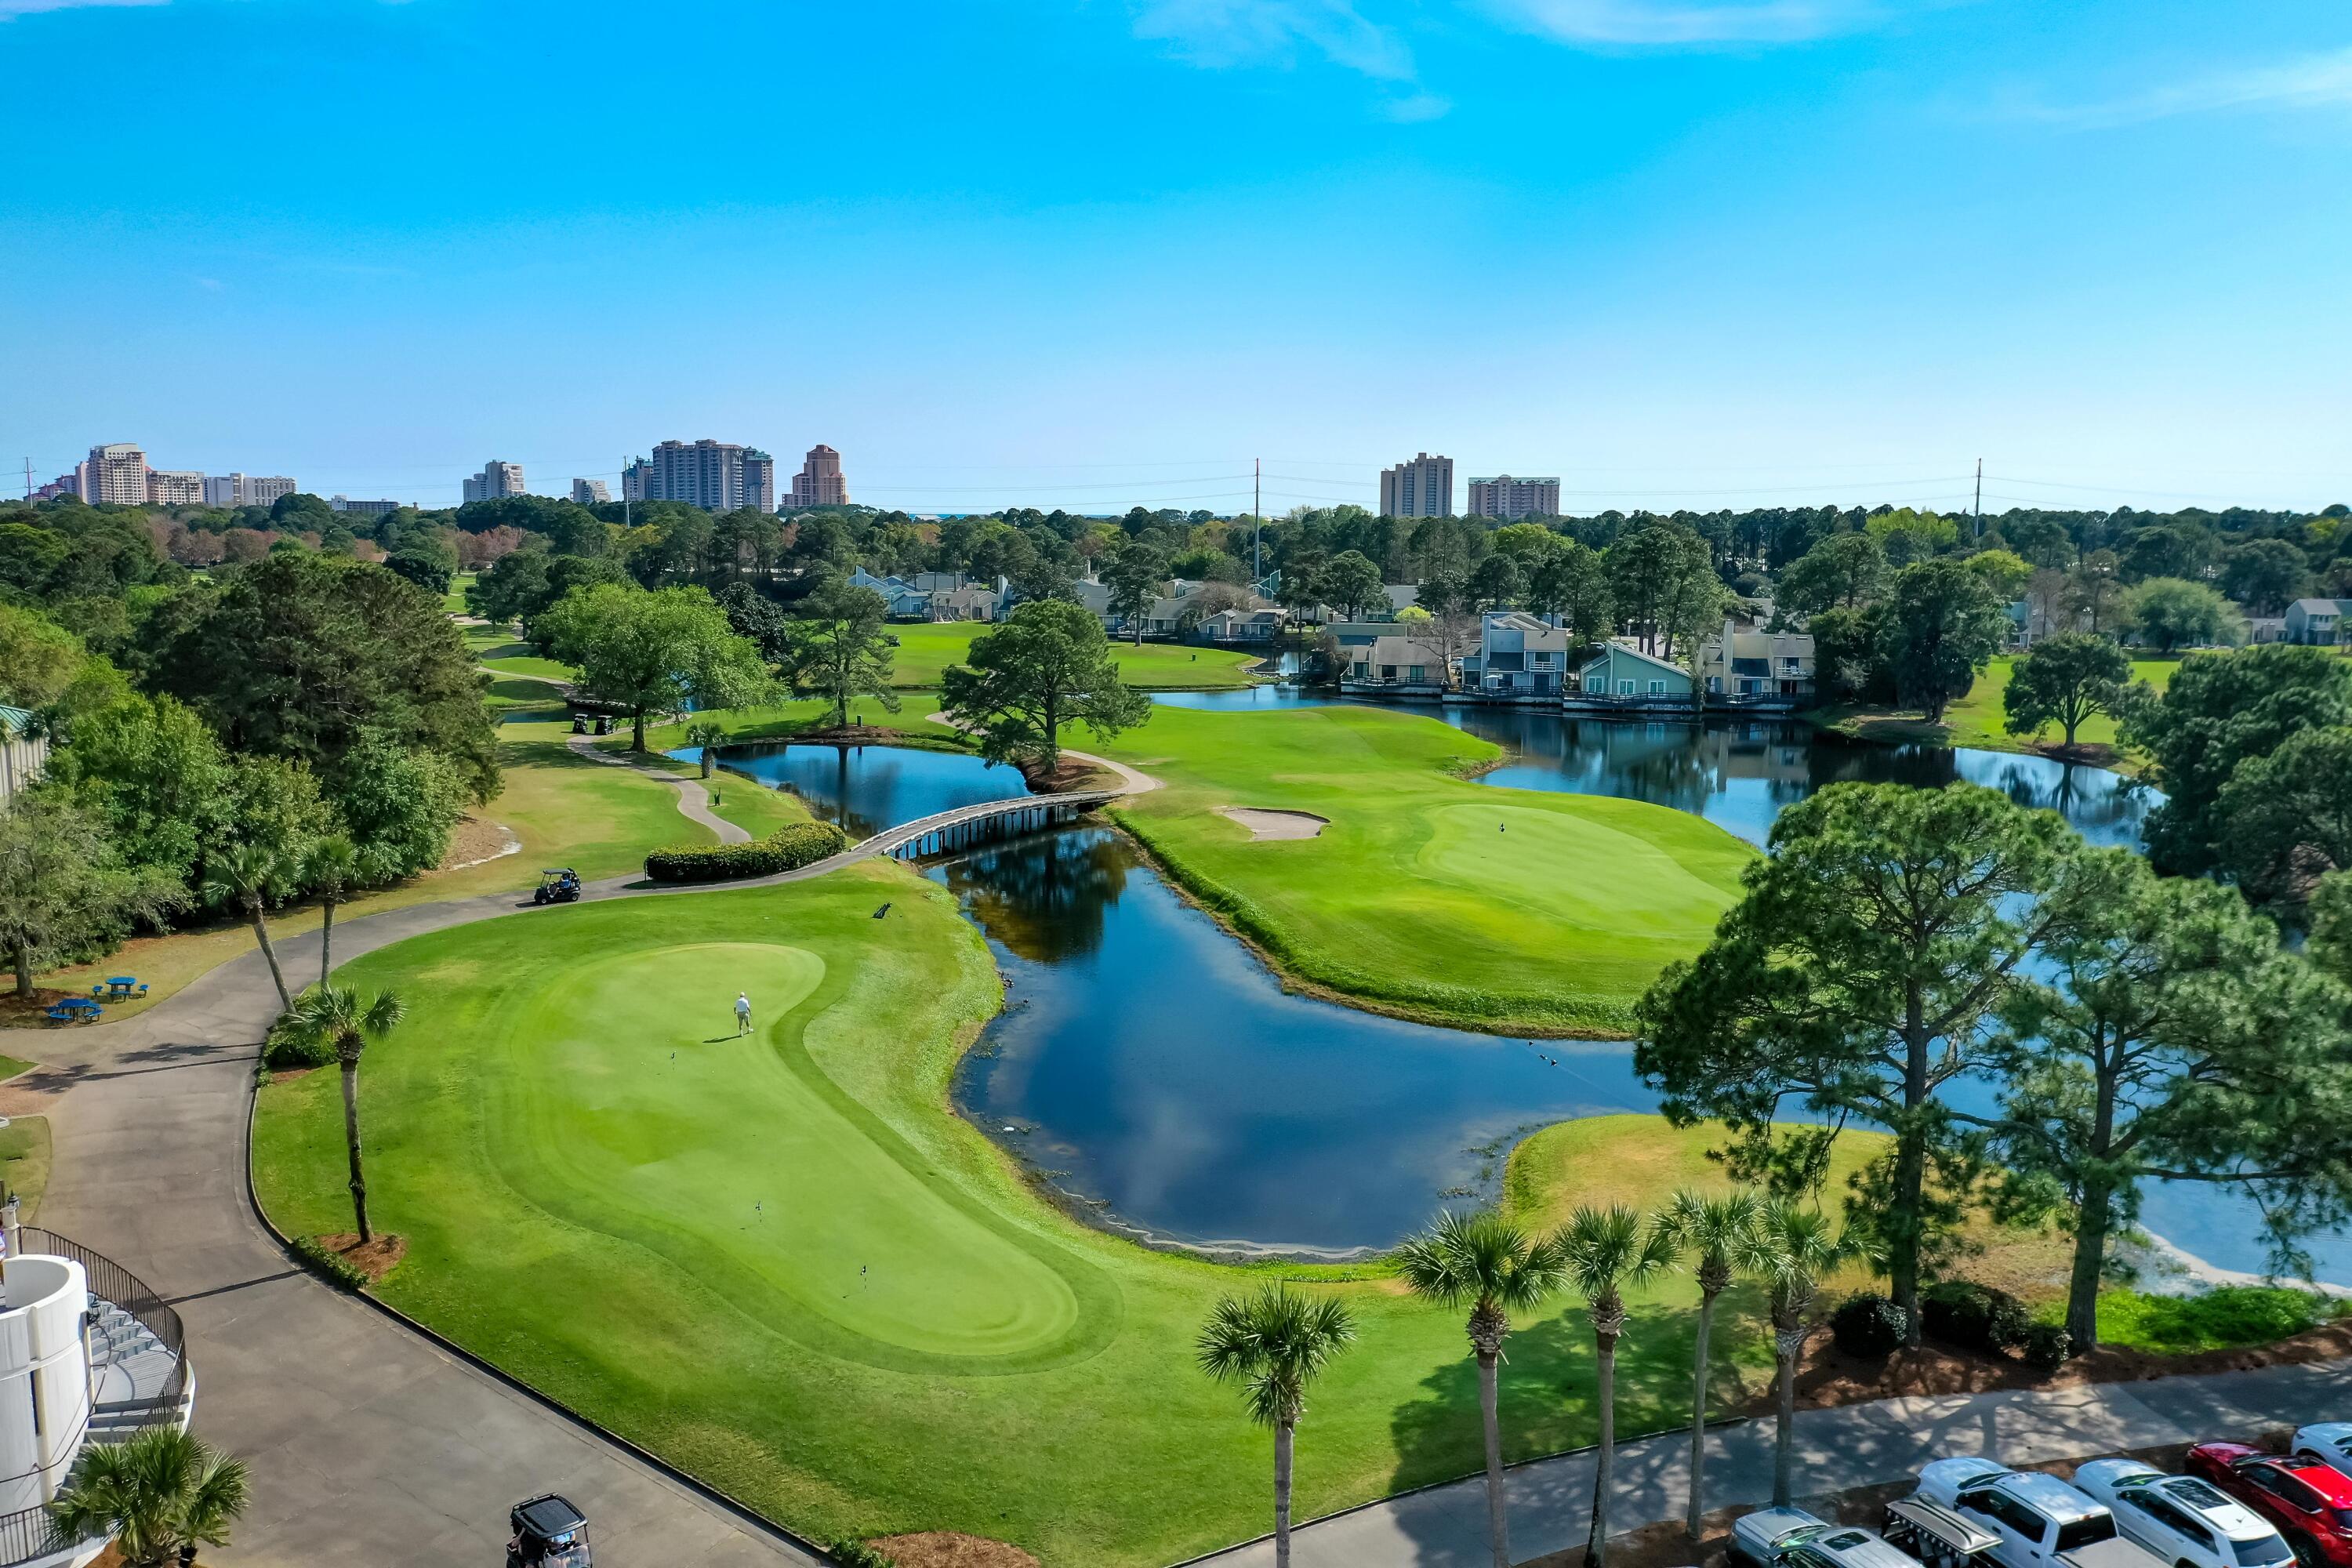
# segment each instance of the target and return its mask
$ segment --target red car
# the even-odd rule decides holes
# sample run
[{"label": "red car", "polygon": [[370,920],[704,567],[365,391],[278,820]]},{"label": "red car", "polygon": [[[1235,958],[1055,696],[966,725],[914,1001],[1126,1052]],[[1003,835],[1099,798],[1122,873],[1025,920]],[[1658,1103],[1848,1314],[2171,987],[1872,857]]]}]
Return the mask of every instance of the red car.
[{"label": "red car", "polygon": [[2238,1443],[2212,1442],[2191,1447],[2187,1454],[2188,1472],[2204,1478],[2275,1524],[2305,1568],[2352,1568],[2352,1478],[2308,1457],[2272,1455]]}]

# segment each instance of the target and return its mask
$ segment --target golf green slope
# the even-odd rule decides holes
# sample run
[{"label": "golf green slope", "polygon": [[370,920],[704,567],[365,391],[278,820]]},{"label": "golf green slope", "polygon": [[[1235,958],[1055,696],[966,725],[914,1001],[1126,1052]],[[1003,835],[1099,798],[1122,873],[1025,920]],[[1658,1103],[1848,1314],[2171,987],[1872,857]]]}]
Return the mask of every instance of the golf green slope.
[{"label": "golf green slope", "polygon": [[[498,919],[408,941],[355,961],[340,973],[367,993],[391,985],[408,1002],[408,1020],[364,1059],[362,1093],[374,1219],[410,1245],[380,1294],[478,1353],[742,1499],[821,1539],[940,1528],[1015,1542],[1055,1568],[1150,1568],[1265,1529],[1270,1439],[1192,1365],[1192,1338],[1217,1296],[1276,1275],[1349,1301],[1361,1338],[1318,1386],[1298,1445],[1299,1508],[1308,1515],[1471,1470],[1479,1463],[1475,1386],[1458,1314],[1411,1300],[1378,1268],[1226,1267],[1137,1247],[1051,1211],[946,1101],[950,1073],[1000,992],[985,946],[943,890],[887,862],[785,887],[604,901]],[[324,1071],[263,1087],[253,1155],[261,1201],[282,1229],[313,1236],[349,1229],[336,1073]],[[1594,1421],[1590,1329],[1562,1303],[1529,1314],[1513,1341],[1503,1405],[1507,1451],[1517,1458],[1591,1440]],[[1620,1372],[1620,1431],[1666,1426],[1686,1395],[1692,1325],[1686,1285],[1639,1296]],[[1725,1397],[1761,1387],[1762,1348],[1744,1311],[1716,1330]],[[755,1033],[739,1039],[729,1009],[739,989],[755,1003]]]},{"label": "golf green slope", "polygon": [[[1738,893],[1739,873],[1755,852],[1729,834],[1687,813],[1617,798],[1496,789],[1465,776],[1499,758],[1498,748],[1425,715],[1368,707],[1334,706],[1249,713],[1157,708],[1148,724],[1119,737],[1108,752],[1160,777],[1168,787],[1129,800],[1119,817],[1202,903],[1231,921],[1290,976],[1372,1006],[1433,1021],[1503,1031],[1621,1036],[1630,1033],[1632,1005],[1666,962],[1696,954]],[[1316,837],[1260,840],[1220,811],[1232,806],[1303,812],[1328,819]]]}]

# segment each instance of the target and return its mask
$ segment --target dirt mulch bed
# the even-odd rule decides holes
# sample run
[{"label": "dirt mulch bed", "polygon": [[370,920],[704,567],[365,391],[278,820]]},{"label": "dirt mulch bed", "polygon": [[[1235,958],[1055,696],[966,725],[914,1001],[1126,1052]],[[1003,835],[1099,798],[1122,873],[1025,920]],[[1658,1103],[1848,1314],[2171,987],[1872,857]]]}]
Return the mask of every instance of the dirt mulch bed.
[{"label": "dirt mulch bed", "polygon": [[273,1069],[269,1074],[269,1083],[278,1084],[299,1079],[320,1069],[311,1066],[288,1069]]},{"label": "dirt mulch bed", "polygon": [[316,1237],[317,1241],[365,1275],[371,1284],[379,1282],[404,1259],[407,1249],[407,1240],[403,1235],[379,1234],[366,1247],[362,1247],[355,1233],[339,1233]]},{"label": "dirt mulch bed", "polygon": [[446,869],[467,867],[503,857],[514,837],[502,824],[469,815],[460,817],[453,829],[447,848],[440,863],[440,868]]},{"label": "dirt mulch bed", "polygon": [[1041,1568],[1037,1559],[1024,1550],[1000,1542],[953,1532],[929,1531],[877,1538],[866,1543],[900,1568]]},{"label": "dirt mulch bed", "polygon": [[19,997],[11,981],[0,994],[0,1027],[47,1027],[55,1026],[43,1016],[47,1008],[70,998],[88,995],[83,992],[36,987],[30,998]]},{"label": "dirt mulch bed", "polygon": [[[2066,1386],[2245,1370],[2277,1364],[2299,1364],[2352,1357],[2352,1320],[2340,1320],[2265,1346],[2168,1354],[2107,1346],[2069,1362],[2053,1374],[2040,1374],[2012,1357],[1966,1352],[1931,1343],[1899,1351],[1879,1362],[1854,1358],[1839,1352],[1825,1331],[1812,1335],[1798,1371],[1797,1401],[1801,1407],[1825,1408],[1890,1397],[1975,1393],[2014,1388]],[[1769,1413],[1769,1389],[1755,1407],[1758,1414]]]}]

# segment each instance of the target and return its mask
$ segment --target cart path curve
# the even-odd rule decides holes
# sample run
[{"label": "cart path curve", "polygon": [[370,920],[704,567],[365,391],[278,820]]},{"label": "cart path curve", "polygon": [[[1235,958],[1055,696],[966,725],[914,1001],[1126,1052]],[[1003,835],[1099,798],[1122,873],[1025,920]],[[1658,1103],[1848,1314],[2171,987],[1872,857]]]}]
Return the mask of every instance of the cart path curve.
[{"label": "cart path curve", "polygon": [[593,737],[576,735],[567,738],[566,745],[576,755],[608,765],[622,766],[676,787],[677,794],[677,806],[681,815],[714,832],[720,845],[749,843],[752,837],[749,831],[719,816],[710,809],[709,794],[702,780],[679,775],[595,747]]}]

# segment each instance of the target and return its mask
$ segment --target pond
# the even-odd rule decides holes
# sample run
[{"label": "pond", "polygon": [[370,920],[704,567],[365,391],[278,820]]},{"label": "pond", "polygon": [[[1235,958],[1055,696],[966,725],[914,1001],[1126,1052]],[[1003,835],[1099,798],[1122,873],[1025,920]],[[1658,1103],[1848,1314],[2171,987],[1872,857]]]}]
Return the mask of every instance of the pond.
[{"label": "pond", "polygon": [[[1248,952],[1166,886],[1123,834],[1084,825],[986,847],[929,868],[985,932],[1007,984],[1007,1005],[958,1073],[958,1109],[1109,1227],[1197,1245],[1329,1255],[1388,1246],[1444,1205],[1489,1199],[1510,1145],[1534,1127],[1572,1116],[1655,1109],[1623,1042],[1527,1041],[1415,1025],[1287,994]],[[1839,777],[1976,778],[2038,805],[2057,805],[2103,841],[2126,841],[2142,803],[2105,774],[1992,752],[1921,756],[1843,745],[1822,762],[1769,754],[1792,742],[1731,726],[1675,735],[1589,721],[1550,721],[1576,736],[1545,734],[1533,715],[1457,709],[1465,727],[1500,719],[1525,742],[1519,787],[1583,788],[1693,809],[1759,838],[1778,808]],[[858,834],[964,802],[1020,795],[1019,775],[966,756],[883,748],[799,747],[729,759],[729,764],[784,785]],[[2147,1193],[2145,1224],[2224,1268],[2261,1268],[2252,1205],[2223,1191],[2188,1184]],[[2318,1246],[2324,1277],[2352,1280],[2352,1238]]]}]

